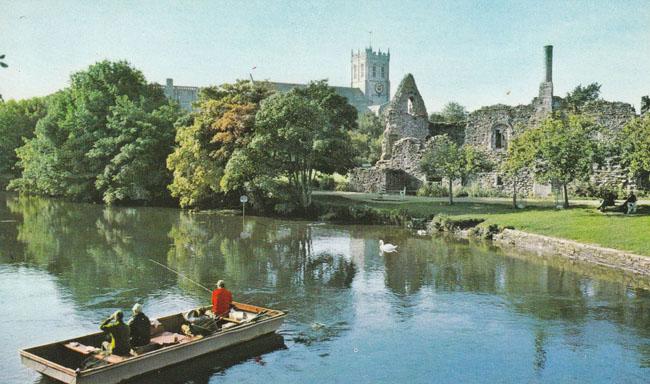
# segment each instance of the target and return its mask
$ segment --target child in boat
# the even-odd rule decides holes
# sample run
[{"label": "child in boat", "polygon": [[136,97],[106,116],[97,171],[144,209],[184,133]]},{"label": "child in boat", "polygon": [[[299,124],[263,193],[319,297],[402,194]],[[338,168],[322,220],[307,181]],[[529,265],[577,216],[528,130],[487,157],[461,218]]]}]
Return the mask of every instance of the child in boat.
[{"label": "child in boat", "polygon": [[102,346],[110,353],[123,356],[130,356],[130,344],[129,339],[130,333],[129,326],[123,322],[123,311],[118,310],[109,317],[101,324],[100,329],[111,335],[111,340],[110,344]]}]

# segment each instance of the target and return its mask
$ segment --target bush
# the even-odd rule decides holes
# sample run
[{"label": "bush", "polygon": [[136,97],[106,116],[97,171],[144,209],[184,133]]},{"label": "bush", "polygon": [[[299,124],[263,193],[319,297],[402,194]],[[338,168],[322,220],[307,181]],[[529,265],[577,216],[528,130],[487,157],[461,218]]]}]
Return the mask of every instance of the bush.
[{"label": "bush", "polygon": [[336,182],[334,177],[330,175],[321,175],[315,179],[314,182],[314,187],[319,190],[326,191],[334,191],[336,187]]},{"label": "bush", "polygon": [[348,192],[352,191],[352,189],[350,184],[347,180],[343,180],[341,181],[337,181],[336,183],[335,190],[341,192]]},{"label": "bush", "polygon": [[475,197],[509,197],[510,195],[494,188],[483,188],[478,184],[474,184],[467,187],[463,187],[458,190],[457,197],[464,197],[459,194],[465,191],[466,195],[464,196]]},{"label": "bush", "polygon": [[449,197],[448,189],[439,183],[431,182],[433,183],[426,183],[421,186],[416,193],[417,196],[438,197]]}]

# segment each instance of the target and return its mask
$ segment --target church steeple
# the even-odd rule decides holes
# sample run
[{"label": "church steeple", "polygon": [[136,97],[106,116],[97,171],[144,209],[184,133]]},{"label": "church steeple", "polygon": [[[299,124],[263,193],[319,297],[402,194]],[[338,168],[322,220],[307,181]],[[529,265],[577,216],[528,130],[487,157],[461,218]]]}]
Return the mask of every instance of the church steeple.
[{"label": "church steeple", "polygon": [[390,56],[389,52],[383,53],[379,49],[376,53],[370,46],[364,50],[351,53],[351,87],[360,89],[366,96],[370,100],[372,105],[378,105],[388,103],[390,96],[389,66]]}]

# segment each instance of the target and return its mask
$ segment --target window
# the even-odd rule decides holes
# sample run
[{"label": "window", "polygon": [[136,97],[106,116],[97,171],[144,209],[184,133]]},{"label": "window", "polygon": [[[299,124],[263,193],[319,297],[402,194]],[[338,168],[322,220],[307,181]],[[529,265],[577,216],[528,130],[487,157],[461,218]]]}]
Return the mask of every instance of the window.
[{"label": "window", "polygon": [[413,107],[414,99],[411,95],[408,99],[407,106],[407,110],[408,114],[414,115]]},{"label": "window", "polygon": [[373,65],[372,72],[372,77],[375,78],[376,78],[376,65]]},{"label": "window", "polygon": [[498,150],[502,150],[507,148],[507,135],[506,137],[507,127],[504,125],[499,125],[494,127],[492,131],[492,149]]},{"label": "window", "polygon": [[381,77],[382,79],[385,78],[385,68],[383,65],[380,70],[381,74]]},{"label": "window", "polygon": [[502,176],[497,176],[495,182],[496,186],[503,186],[503,181],[501,177]]},{"label": "window", "polygon": [[355,65],[357,64],[353,65],[353,78],[356,79],[357,79],[357,65]]},{"label": "window", "polygon": [[365,67],[364,65],[360,65],[359,68],[359,78],[363,78],[364,76],[364,67]]}]

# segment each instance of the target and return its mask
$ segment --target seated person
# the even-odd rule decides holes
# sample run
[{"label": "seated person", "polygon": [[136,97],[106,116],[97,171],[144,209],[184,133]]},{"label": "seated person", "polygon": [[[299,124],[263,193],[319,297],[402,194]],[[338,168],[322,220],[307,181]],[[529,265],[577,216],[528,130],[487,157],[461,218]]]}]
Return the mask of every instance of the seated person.
[{"label": "seated person", "polygon": [[622,209],[628,214],[634,213],[636,212],[637,204],[637,199],[634,193],[632,192],[631,191],[629,195],[623,204]]},{"label": "seated person", "polygon": [[144,346],[150,343],[151,333],[151,323],[149,319],[142,311],[142,304],[137,303],[132,307],[133,317],[129,320],[128,324],[130,331],[130,343],[133,348],[137,347]]},{"label": "seated person", "polygon": [[110,353],[117,355],[126,356],[130,356],[130,344],[129,339],[130,333],[129,326],[123,322],[123,315],[122,311],[118,310],[109,317],[101,324],[100,329],[111,336],[111,341],[102,346]]},{"label": "seated person", "polygon": [[225,283],[222,279],[217,282],[217,288],[212,293],[212,311],[215,316],[223,317],[227,317],[229,313],[232,306],[232,295],[230,291],[225,288]]},{"label": "seated person", "polygon": [[606,192],[603,197],[603,199],[599,207],[598,208],[601,212],[605,210],[607,207],[611,206],[615,206],[615,202],[616,196],[613,192]]}]

